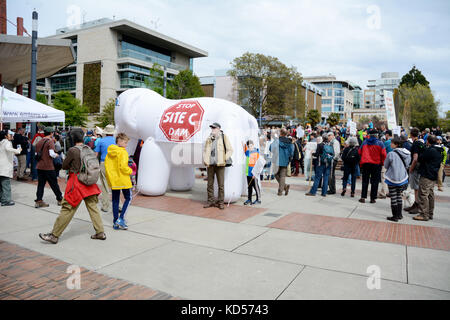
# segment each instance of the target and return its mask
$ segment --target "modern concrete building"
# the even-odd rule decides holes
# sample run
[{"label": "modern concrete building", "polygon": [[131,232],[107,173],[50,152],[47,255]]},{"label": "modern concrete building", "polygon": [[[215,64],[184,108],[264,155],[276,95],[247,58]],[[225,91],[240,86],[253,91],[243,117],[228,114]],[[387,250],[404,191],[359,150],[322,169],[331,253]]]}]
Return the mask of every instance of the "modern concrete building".
[{"label": "modern concrete building", "polygon": [[193,69],[193,58],[208,57],[207,52],[127,20],[100,19],[71,28],[58,29],[54,35],[47,38],[52,39],[70,39],[77,54],[76,62],[49,78],[40,80],[41,86],[49,97],[53,94],[62,90],[69,91],[77,98],[90,108],[91,113],[97,113],[110,99],[114,99],[122,92],[131,88],[146,87],[146,83],[152,80],[149,69],[156,63],[166,69],[168,81],[182,70]]},{"label": "modern concrete building", "polygon": [[[244,101],[239,102],[239,91],[240,89],[238,81],[232,77],[227,75],[227,70],[217,70],[214,76],[200,77],[201,84],[206,96],[224,99],[242,105],[243,108],[247,109]],[[311,83],[304,80],[302,83],[302,88],[297,94],[302,96],[305,98],[306,112],[313,109],[318,110],[321,114],[322,110],[322,95],[325,93],[320,88]],[[297,117],[303,116],[299,113],[303,110],[298,110]],[[295,111],[294,116],[295,118]]]},{"label": "modern concrete building", "polygon": [[397,72],[385,72],[381,74],[381,79],[369,80],[367,87],[370,90],[374,90],[375,94],[374,108],[381,109],[385,107],[384,98],[384,90],[388,90],[393,92],[400,84],[401,80]]},{"label": "modern concrete building", "polygon": [[353,110],[353,91],[355,88],[349,81],[339,80],[333,74],[328,76],[314,76],[304,77],[303,79],[313,84],[320,89],[323,90],[321,114],[326,118],[332,113],[339,113],[342,119],[347,119],[350,117]]}]

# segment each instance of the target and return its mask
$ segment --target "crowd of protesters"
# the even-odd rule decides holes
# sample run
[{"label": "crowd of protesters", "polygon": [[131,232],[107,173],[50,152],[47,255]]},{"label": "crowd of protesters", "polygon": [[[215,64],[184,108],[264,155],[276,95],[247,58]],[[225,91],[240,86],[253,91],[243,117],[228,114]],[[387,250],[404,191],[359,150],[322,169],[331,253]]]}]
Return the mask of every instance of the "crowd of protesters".
[{"label": "crowd of protesters", "polygon": [[[403,218],[403,210],[415,215],[414,220],[427,221],[433,219],[434,209],[434,187],[443,192],[444,168],[449,161],[450,132],[444,137],[439,128],[426,129],[422,132],[412,127],[408,136],[403,128],[398,136],[383,125],[376,127],[370,122],[355,132],[345,125],[330,126],[326,125],[310,126],[294,126],[283,128],[267,127],[261,130],[258,149],[254,141],[243,142],[248,188],[248,199],[243,205],[257,205],[262,203],[260,180],[276,179],[279,184],[277,196],[289,195],[290,185],[285,182],[287,176],[299,176],[301,170],[311,187],[306,196],[315,197],[320,188],[322,197],[336,194],[336,170],[340,163],[343,174],[341,196],[345,197],[348,184],[351,190],[350,197],[355,198],[357,178],[362,180],[362,190],[359,202],[365,203],[369,195],[371,204],[378,199],[390,198],[392,215],[388,220],[396,222]],[[85,202],[96,233],[90,238],[101,240],[107,239],[98,207],[99,198],[101,211],[110,212],[112,206],[113,230],[128,230],[125,217],[132,198],[132,189],[136,182],[137,166],[143,141],[139,140],[133,158],[126,151],[129,139],[125,134],[115,132],[114,126],[110,125],[104,129],[84,131],[80,128],[60,132],[51,127],[40,126],[33,137],[25,133],[23,128],[13,131],[0,131],[0,198],[2,206],[13,206],[10,183],[16,166],[16,179],[37,181],[35,208],[50,207],[43,200],[45,185],[49,184],[61,210],[51,233],[39,235],[41,239],[55,244],[73,217],[81,202]],[[208,203],[203,207],[224,209],[224,169],[232,164],[233,149],[227,136],[221,129],[220,123],[210,125],[211,133],[205,142],[203,159],[208,175],[207,183]],[[409,187],[414,191],[414,203],[408,208],[402,208],[403,194]],[[64,196],[57,181],[61,170],[65,170],[67,182]],[[256,174],[253,170],[260,159],[265,159],[266,167]],[[218,182],[218,199],[214,197],[214,181]],[[125,199],[120,209],[121,193]],[[256,201],[252,200],[253,189],[256,194]]]},{"label": "crowd of protesters", "polygon": [[[291,171],[286,175],[298,176],[301,169],[307,181],[312,181],[312,187],[305,195],[315,196],[320,188],[322,197],[336,194],[336,169],[340,162],[343,173],[341,197],[346,196],[347,184],[351,186],[351,198],[355,197],[357,179],[361,178],[362,190],[359,202],[365,203],[368,197],[372,204],[381,199],[390,198],[392,215],[388,220],[396,222],[402,218],[403,193],[409,188],[414,191],[414,204],[404,210],[415,215],[414,220],[427,221],[433,219],[434,207],[434,187],[443,192],[443,182],[445,178],[444,166],[449,163],[450,133],[443,135],[439,127],[421,131],[411,127],[409,136],[402,127],[399,134],[395,134],[382,123],[378,128],[371,122],[360,127],[354,132],[346,125],[319,125],[313,128],[309,124],[304,128],[300,126],[292,126],[285,128],[266,127],[261,131],[260,142],[262,153],[268,162],[261,179],[272,179],[274,175],[279,182],[278,196],[285,187],[285,170]],[[275,148],[278,152],[289,143],[293,146],[289,161],[285,161],[284,156],[271,152]],[[278,167],[277,161],[283,162],[283,167]]]}]

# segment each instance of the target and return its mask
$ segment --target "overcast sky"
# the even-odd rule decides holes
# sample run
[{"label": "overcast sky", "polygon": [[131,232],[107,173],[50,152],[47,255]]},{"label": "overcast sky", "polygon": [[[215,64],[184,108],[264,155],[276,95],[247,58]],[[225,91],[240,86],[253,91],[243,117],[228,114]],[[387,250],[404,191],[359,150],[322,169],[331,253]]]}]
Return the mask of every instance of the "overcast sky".
[{"label": "overcast sky", "polygon": [[[8,18],[14,22],[17,16],[25,17],[25,27],[31,32],[31,14],[34,8],[39,12],[39,37],[55,34],[56,29],[70,25],[77,21],[89,21],[105,17],[119,19],[127,19],[209,52],[209,57],[196,59],[194,63],[194,72],[199,76],[213,75],[215,70],[229,68],[232,60],[248,51],[277,57],[288,66],[295,66],[304,76],[334,74],[338,79],[353,81],[365,89],[368,79],[379,79],[382,72],[398,72],[401,76],[409,71],[415,63],[431,84],[432,90],[440,101],[442,111],[450,110],[450,0],[398,0],[372,1],[332,0],[132,0],[8,0]],[[9,23],[7,33],[14,34],[16,29]]]}]

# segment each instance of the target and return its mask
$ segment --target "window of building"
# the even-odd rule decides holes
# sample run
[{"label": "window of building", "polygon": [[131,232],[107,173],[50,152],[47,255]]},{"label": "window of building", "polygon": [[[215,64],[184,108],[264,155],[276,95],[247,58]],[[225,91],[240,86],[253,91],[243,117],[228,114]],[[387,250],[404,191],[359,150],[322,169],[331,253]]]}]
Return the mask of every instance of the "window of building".
[{"label": "window of building", "polygon": [[333,88],[342,88],[342,86],[343,88],[342,83],[333,83]]},{"label": "window of building", "polygon": [[344,90],[340,89],[341,90],[335,90],[334,94],[336,98],[337,97],[343,97],[344,95]]},{"label": "window of building", "polygon": [[331,106],[327,107],[326,106],[322,106],[322,112],[331,112]]},{"label": "window of building", "polygon": [[333,90],[332,89],[328,89],[328,96],[333,96]]},{"label": "window of building", "polygon": [[332,99],[322,99],[322,104],[331,105],[332,103]]}]

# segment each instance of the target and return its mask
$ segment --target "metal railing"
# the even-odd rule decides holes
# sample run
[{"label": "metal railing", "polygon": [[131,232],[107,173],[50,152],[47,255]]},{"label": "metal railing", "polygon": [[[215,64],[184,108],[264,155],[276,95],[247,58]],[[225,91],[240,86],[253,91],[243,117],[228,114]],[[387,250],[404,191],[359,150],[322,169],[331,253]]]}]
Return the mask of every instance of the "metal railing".
[{"label": "metal railing", "polygon": [[147,62],[149,62],[155,64],[155,63],[168,68],[179,71],[185,70],[189,68],[188,66],[184,66],[180,65],[152,56],[141,53],[133,50],[127,49],[120,51],[119,56],[120,58],[124,58],[126,57],[133,58]]}]

